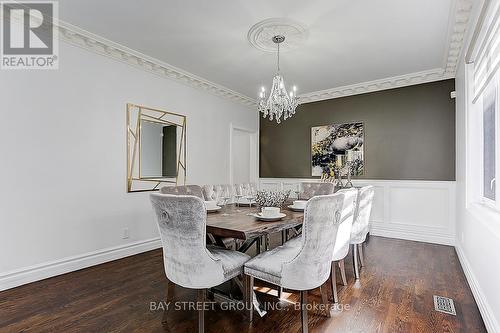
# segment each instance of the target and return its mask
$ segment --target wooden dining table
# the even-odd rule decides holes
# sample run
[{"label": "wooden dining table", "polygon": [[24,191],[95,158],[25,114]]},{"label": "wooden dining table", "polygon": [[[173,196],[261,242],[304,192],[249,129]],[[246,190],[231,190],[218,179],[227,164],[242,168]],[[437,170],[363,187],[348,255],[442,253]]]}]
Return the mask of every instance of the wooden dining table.
[{"label": "wooden dining table", "polygon": [[282,232],[283,236],[288,230],[294,230],[302,225],[303,221],[303,212],[292,211],[288,208],[281,208],[281,213],[286,215],[280,220],[269,222],[258,220],[253,214],[260,212],[258,207],[239,206],[232,204],[224,207],[218,212],[212,213],[208,213],[206,232],[213,237],[217,245],[224,246],[223,238],[232,238],[242,241],[237,249],[238,251],[245,252],[255,243],[257,243],[257,253],[260,252],[260,244],[259,239],[270,234]]},{"label": "wooden dining table", "polygon": [[[261,252],[262,239],[266,240],[264,250],[268,249],[268,235],[281,232],[282,236],[282,243],[288,239],[288,232],[292,231],[297,234],[297,231],[301,226],[303,222],[303,212],[292,211],[288,208],[281,209],[281,213],[286,214],[283,218],[277,221],[267,222],[258,220],[253,214],[257,213],[261,210],[254,206],[244,206],[232,204],[224,206],[219,212],[207,213],[206,232],[209,237],[216,245],[229,248],[228,243],[223,241],[226,239],[240,240],[232,244],[237,244],[236,251],[245,252],[255,243],[257,254]],[[253,292],[253,296],[254,308],[262,318],[267,312],[259,301],[255,292]],[[211,291],[215,299],[227,302],[234,302],[235,300],[221,292],[214,289]],[[240,279],[236,278],[234,280],[242,292],[244,292],[244,287]],[[281,294],[282,289],[280,288],[277,293]]]}]

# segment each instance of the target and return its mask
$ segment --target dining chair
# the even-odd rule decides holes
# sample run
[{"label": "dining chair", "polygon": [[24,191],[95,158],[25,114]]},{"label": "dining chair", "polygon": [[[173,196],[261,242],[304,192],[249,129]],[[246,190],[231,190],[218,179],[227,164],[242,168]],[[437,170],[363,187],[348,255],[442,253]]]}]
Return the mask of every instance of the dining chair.
[{"label": "dining chair", "polygon": [[[303,229],[300,246],[280,246],[256,256],[245,264],[244,273],[249,276],[247,292],[252,293],[255,278],[268,282],[283,288],[300,291],[302,328],[303,333],[308,331],[307,307],[307,291],[320,287],[327,281],[330,274],[332,255],[335,245],[336,237],[341,217],[344,193],[312,197],[307,203],[304,212]],[[249,294],[247,298],[250,322],[253,318],[253,298]],[[326,303],[326,299],[322,300]]]},{"label": "dining chair", "polygon": [[[206,246],[205,240],[206,234],[206,212],[203,200],[195,196],[161,194],[153,193],[150,197],[154,211],[155,211],[163,249],[163,260],[167,280],[183,287],[198,290],[198,302],[205,302],[206,288],[212,288],[240,275],[243,273],[243,265],[251,258],[246,254],[212,246]],[[204,315],[203,306],[199,308],[198,321],[199,332],[204,332]]]},{"label": "dining chair", "polygon": [[164,194],[185,195],[192,195],[197,197],[203,200],[204,197],[203,194],[202,188],[198,185],[186,185],[182,186],[165,186],[161,188],[160,189],[160,193]]},{"label": "dining chair", "polygon": [[307,200],[315,196],[322,195],[326,195],[334,193],[335,187],[334,183],[322,182],[304,182],[300,184],[299,199],[303,200]]},{"label": "dining chair", "polygon": [[[341,218],[336,237],[335,246],[333,250],[331,266],[331,285],[333,302],[338,304],[338,297],[336,281],[336,267],[338,266],[341,275],[342,283],[345,287],[347,284],[347,280],[346,276],[344,259],[347,257],[349,250],[351,233],[357,201],[358,190],[354,188],[344,189],[335,192],[344,194],[344,199],[342,209]],[[301,238],[293,238],[293,239],[285,243],[285,246],[290,246],[299,247],[301,244]]]},{"label": "dining chair", "polygon": [[242,183],[240,184],[235,184],[234,186],[235,194],[239,196],[256,194],[258,190],[258,187],[256,183]]},{"label": "dining chair", "polygon": [[[353,246],[353,259],[355,278],[359,280],[359,265],[364,266],[364,253],[363,246],[365,243],[367,235],[370,229],[370,222],[369,222],[374,196],[374,190],[373,186],[366,186],[359,189],[357,204],[355,212],[353,225],[351,233],[351,240],[350,242]],[[359,258],[359,264],[358,261],[358,256]]]},{"label": "dining chair", "polygon": [[229,195],[229,202],[233,202],[234,191],[232,186],[227,184],[220,184],[218,185],[204,185],[202,189],[203,195],[203,196],[207,201],[211,201],[211,200],[215,201],[220,202],[225,195]]}]

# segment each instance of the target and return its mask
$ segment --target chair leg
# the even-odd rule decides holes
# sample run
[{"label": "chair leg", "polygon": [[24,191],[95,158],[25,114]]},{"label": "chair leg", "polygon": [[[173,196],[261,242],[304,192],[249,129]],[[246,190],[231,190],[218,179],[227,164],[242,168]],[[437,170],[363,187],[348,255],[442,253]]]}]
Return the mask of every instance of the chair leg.
[{"label": "chair leg", "polygon": [[357,244],[354,244],[353,247],[353,259],[354,269],[355,277],[358,281],[359,278],[359,274],[358,259],[358,248]]},{"label": "chair leg", "polygon": [[301,300],[300,304],[301,306],[301,313],[302,331],[304,333],[308,333],[308,323],[307,304],[307,291],[302,291],[300,292]]},{"label": "chair leg", "polygon": [[279,286],[278,289],[278,299],[281,299],[282,297],[283,291],[283,287]]},{"label": "chair leg", "polygon": [[365,243],[360,243],[362,244],[358,244],[358,248],[360,263],[360,267],[364,267],[365,266],[364,261],[363,244]]},{"label": "chair leg", "polygon": [[[201,305],[201,307],[198,311],[198,331],[199,333],[203,333],[204,331],[204,314],[203,305]],[[198,292],[198,302],[203,304],[205,301],[205,289],[199,289]]]},{"label": "chair leg", "polygon": [[338,262],[341,275],[343,285],[346,286],[347,286],[347,281],[345,269],[345,264],[344,259],[343,259]]},{"label": "chair leg", "polygon": [[253,295],[254,278],[251,276],[247,276],[247,306],[249,313],[249,322],[252,322],[253,320],[253,299],[254,293]]},{"label": "chair leg", "polygon": [[331,267],[331,282],[332,294],[333,302],[334,304],[338,303],[338,297],[336,283],[336,275],[335,266],[336,266],[335,262],[332,262]]},{"label": "chair leg", "polygon": [[323,288],[323,286],[319,286],[320,290],[321,298],[323,306],[325,306],[326,316],[330,318],[331,316],[329,309],[329,305],[328,301],[327,292],[326,288]]}]

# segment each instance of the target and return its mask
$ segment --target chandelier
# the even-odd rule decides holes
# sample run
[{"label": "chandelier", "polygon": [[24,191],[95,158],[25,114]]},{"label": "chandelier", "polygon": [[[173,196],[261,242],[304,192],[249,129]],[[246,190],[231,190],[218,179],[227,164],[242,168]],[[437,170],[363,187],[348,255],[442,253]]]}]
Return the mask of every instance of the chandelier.
[{"label": "chandelier", "polygon": [[272,41],[277,44],[277,73],[275,74],[269,96],[266,101],[266,92],[265,87],[262,87],[259,97],[258,110],[263,113],[263,117],[266,118],[269,116],[269,120],[273,121],[274,118],[278,124],[281,122],[281,117],[285,120],[293,116],[298,105],[298,98],[296,94],[297,89],[294,85],[289,94],[288,94],[286,89],[283,76],[280,73],[279,53],[280,45],[285,39],[285,37],[281,35],[272,36]]}]

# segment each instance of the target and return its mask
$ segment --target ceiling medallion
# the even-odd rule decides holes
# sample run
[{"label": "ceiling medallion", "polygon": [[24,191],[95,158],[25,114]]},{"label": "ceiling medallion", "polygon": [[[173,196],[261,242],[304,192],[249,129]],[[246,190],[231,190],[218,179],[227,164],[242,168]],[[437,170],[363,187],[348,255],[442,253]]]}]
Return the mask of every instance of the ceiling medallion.
[{"label": "ceiling medallion", "polygon": [[280,51],[288,51],[297,48],[307,40],[308,36],[308,31],[302,24],[293,20],[286,18],[271,18],[259,22],[250,28],[247,37],[250,43],[257,49],[268,52],[276,52],[276,45],[271,38],[278,35],[285,36],[286,40],[281,43]]}]

